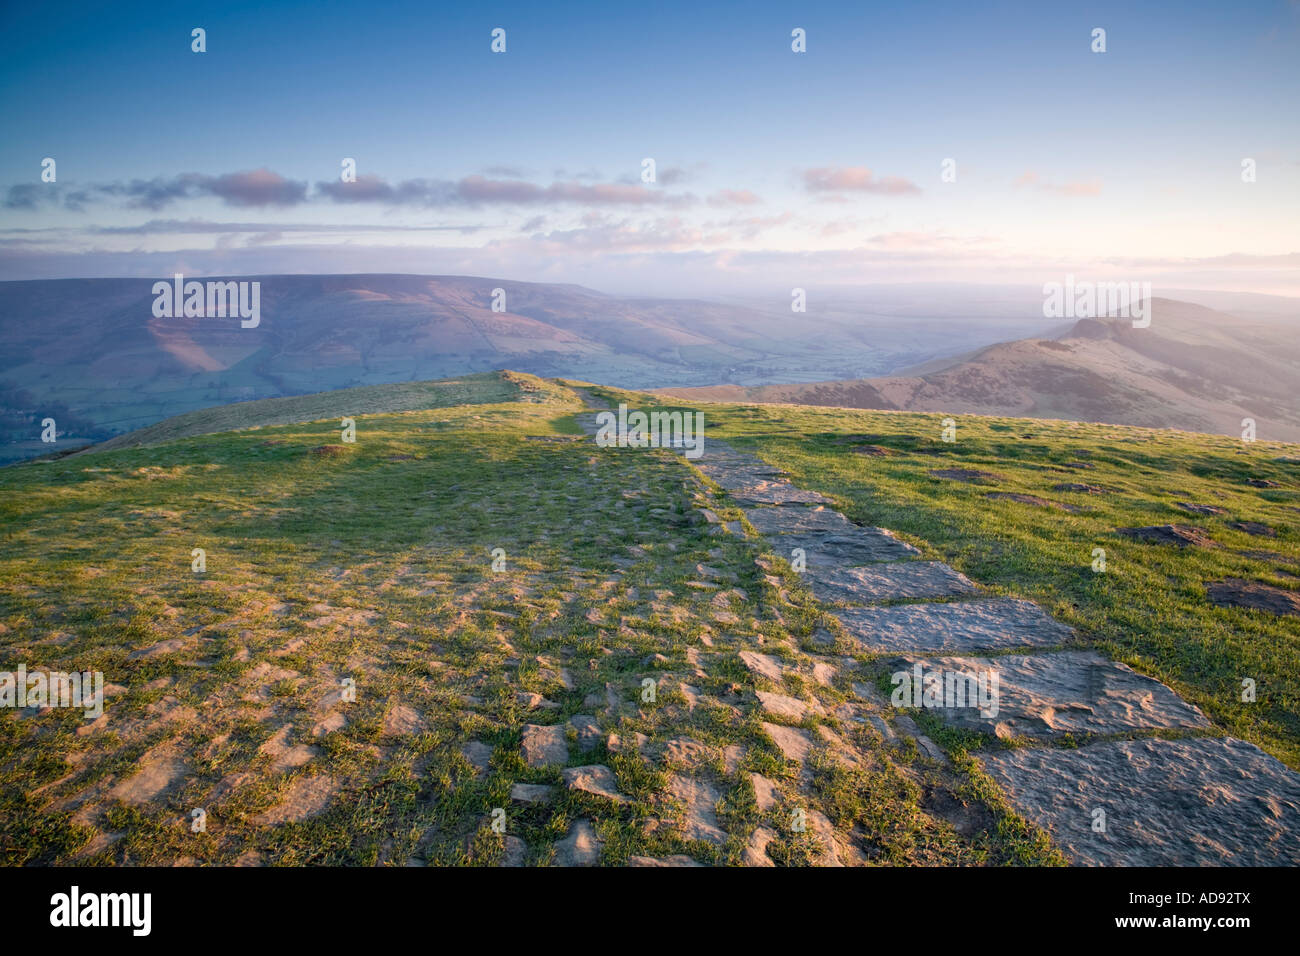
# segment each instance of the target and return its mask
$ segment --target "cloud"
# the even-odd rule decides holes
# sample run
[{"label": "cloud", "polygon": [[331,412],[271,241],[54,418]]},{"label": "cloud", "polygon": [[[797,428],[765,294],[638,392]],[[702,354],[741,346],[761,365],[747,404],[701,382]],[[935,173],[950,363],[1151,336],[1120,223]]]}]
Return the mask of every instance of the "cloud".
[{"label": "cloud", "polygon": [[212,178],[205,178],[198,184],[201,190],[219,198],[234,206],[293,206],[306,200],[307,183],[289,180],[266,168],[261,168],[248,172],[231,173]]},{"label": "cloud", "polygon": [[303,233],[352,233],[359,234],[379,232],[452,232],[470,234],[484,229],[484,225],[411,225],[344,223],[279,223],[257,222],[224,222],[191,218],[186,220],[172,219],[153,219],[144,223],[128,226],[89,226],[84,231],[92,235],[150,235],[173,234],[195,235],[213,233],[261,233],[270,232]]},{"label": "cloud", "polygon": [[823,167],[804,170],[802,175],[805,189],[810,192],[865,192],[890,195],[899,195],[922,192],[920,187],[905,178],[891,176],[877,179],[871,170],[865,167]]},{"label": "cloud", "polygon": [[709,203],[716,206],[735,205],[750,205],[763,202],[756,194],[748,190],[736,190],[724,189],[715,193],[708,198]]},{"label": "cloud", "polygon": [[[473,175],[456,180],[411,179],[392,183],[377,175],[362,175],[352,182],[334,180],[317,182],[311,196],[307,182],[292,180],[265,167],[249,171],[212,175],[191,173],[95,184],[65,192],[56,184],[21,183],[10,186],[4,195],[3,208],[35,212],[39,207],[61,201],[69,209],[81,211],[91,202],[120,199],[130,208],[158,212],[178,202],[211,196],[232,207],[292,207],[320,199],[341,203],[366,203],[422,207],[537,206],[576,205],[594,207],[629,206],[690,206],[699,200],[689,193],[671,193],[637,183],[588,183],[573,179],[542,185],[520,179],[507,179]],[[746,191],[724,191],[714,198],[734,203],[747,203],[758,199]]]},{"label": "cloud", "polygon": [[992,250],[1001,245],[1001,240],[990,236],[955,236],[944,232],[928,231],[895,231],[875,235],[864,241],[866,245],[886,250],[906,250],[917,251],[934,250],[985,249]]},{"label": "cloud", "polygon": [[307,183],[290,180],[266,168],[249,171],[230,173],[214,176],[197,173],[185,173],[170,177],[159,176],[148,180],[137,179],[124,183],[93,184],[87,191],[113,197],[125,198],[129,207],[158,211],[177,201],[208,196],[220,199],[227,205],[239,207],[294,206],[306,201]]},{"label": "cloud", "polygon": [[1035,171],[1027,170],[1016,178],[1012,184],[1014,188],[1031,187],[1046,192],[1067,196],[1091,196],[1098,195],[1102,188],[1100,181],[1094,178],[1088,181],[1077,181],[1058,184],[1043,181]]},{"label": "cloud", "polygon": [[79,212],[84,210],[85,204],[93,200],[85,189],[67,190],[57,183],[21,183],[11,185],[6,192],[4,201],[0,204],[4,208],[25,211],[36,211],[40,206],[57,203],[61,200],[66,209]]},{"label": "cloud", "polygon": [[344,183],[340,179],[316,183],[317,194],[341,203],[365,203],[372,202],[399,205],[412,205],[435,206],[455,203],[456,185],[450,181],[418,179],[406,180],[394,185],[375,175],[361,175],[353,182]]},{"label": "cloud", "polygon": [[39,204],[57,199],[58,187],[52,188],[53,184],[22,183],[9,186],[4,203],[4,208],[22,210],[35,210]]},{"label": "cloud", "polygon": [[375,202],[393,204],[434,206],[529,205],[646,206],[659,205],[684,205],[695,201],[690,195],[672,195],[638,185],[618,183],[586,184],[574,181],[563,181],[544,186],[517,179],[494,179],[472,174],[454,182],[445,181],[409,180],[392,185],[378,177],[364,175],[351,184],[335,181],[317,183],[317,191],[337,202]]}]

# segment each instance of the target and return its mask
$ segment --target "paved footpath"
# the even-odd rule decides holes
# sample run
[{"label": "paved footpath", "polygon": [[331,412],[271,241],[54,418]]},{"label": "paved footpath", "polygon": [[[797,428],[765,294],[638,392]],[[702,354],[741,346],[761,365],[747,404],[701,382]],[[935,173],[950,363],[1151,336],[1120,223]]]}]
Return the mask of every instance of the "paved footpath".
[{"label": "paved footpath", "polygon": [[[829,607],[862,650],[879,654],[897,670],[977,674],[996,669],[1000,681],[996,717],[969,707],[940,707],[935,711],[955,726],[1027,743],[1010,750],[994,744],[977,753],[981,763],[1019,811],[1049,832],[1058,846],[1076,863],[1098,865],[1293,865],[1300,863],[1300,775],[1249,742],[1217,735],[1204,715],[1165,685],[1084,648],[1074,632],[1031,602],[983,595],[977,585],[945,563],[921,560],[918,550],[886,530],[855,525],[818,493],[797,488],[772,466],[711,439],[693,465],[726,491],[776,553],[789,559],[802,549],[812,593]],[[941,749],[922,735],[916,737],[921,751],[941,758]],[[1068,746],[1065,736],[1089,735],[1084,746]],[[900,710],[895,722],[915,726]],[[744,533],[739,521],[728,530]]]}]

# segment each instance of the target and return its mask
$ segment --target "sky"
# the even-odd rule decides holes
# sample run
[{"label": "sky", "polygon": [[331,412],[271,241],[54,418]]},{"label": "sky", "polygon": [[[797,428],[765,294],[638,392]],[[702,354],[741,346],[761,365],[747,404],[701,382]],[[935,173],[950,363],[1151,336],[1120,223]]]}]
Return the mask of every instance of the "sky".
[{"label": "sky", "polygon": [[[614,293],[710,295],[891,282],[1045,283],[1065,276],[1300,296],[1300,3],[938,3],[368,4],[314,0],[309,3],[3,4],[0,20],[0,278],[404,272],[579,283]],[[356,160],[356,182],[341,180],[343,159]],[[205,30],[206,52],[193,52],[192,29]],[[505,53],[491,50],[495,28],[505,30]],[[805,31],[806,52],[792,50],[794,29]],[[1093,52],[1095,29],[1105,29],[1105,52]],[[643,160],[654,159],[655,182],[643,181]],[[54,182],[42,181],[44,159],[54,159]]]}]

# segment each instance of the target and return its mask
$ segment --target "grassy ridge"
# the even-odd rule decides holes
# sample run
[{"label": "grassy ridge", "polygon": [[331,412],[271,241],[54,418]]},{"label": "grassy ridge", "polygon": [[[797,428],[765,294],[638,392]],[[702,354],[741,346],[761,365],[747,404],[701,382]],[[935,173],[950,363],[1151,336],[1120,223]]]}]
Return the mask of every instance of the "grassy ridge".
[{"label": "grassy ridge", "polygon": [[[1057,421],[956,415],[956,442],[941,441],[943,415],[778,405],[705,405],[689,406],[703,409],[708,432],[789,471],[796,484],[828,494],[857,522],[891,528],[995,591],[1037,600],[1057,618],[1078,628],[1088,643],[1168,684],[1204,710],[1216,725],[1273,753],[1294,768],[1300,768],[1300,618],[1210,604],[1205,583],[1237,577],[1294,590],[1300,583],[1300,463],[1277,459],[1300,456],[1300,446],[1163,430]],[[1115,529],[1175,523],[1202,528],[1217,546],[1191,547],[1144,543],[1117,534]],[[972,483],[931,476],[932,470],[971,469],[998,476]],[[650,396],[607,389],[608,398],[645,407],[661,404]],[[1028,495],[1078,511],[989,497],[991,492]],[[1226,511],[1221,515],[1191,514],[1175,503],[1211,504]],[[1255,521],[1275,531],[1275,537],[1252,535],[1232,525]],[[1053,485],[1085,483],[1104,489],[1102,493],[1059,491]],[[1257,702],[1241,702],[1242,679],[1257,681]],[[1106,550],[1106,572],[1092,572],[1094,547]],[[1277,488],[1252,487],[1249,479],[1275,480]]]},{"label": "grassy ridge", "polygon": [[[16,467],[0,472],[0,647],[5,665],[103,671],[111,687],[105,716],[92,724],[78,711],[0,712],[0,858],[6,863],[493,864],[504,856],[503,840],[487,828],[491,808],[510,808],[510,835],[525,842],[528,863],[545,864],[576,819],[590,820],[609,863],[684,852],[714,863],[738,863],[755,826],[783,827],[772,857],[794,865],[814,859],[808,836],[786,833],[787,808],[759,812],[749,772],[765,773],[804,807],[810,799],[882,863],[1060,863],[1045,838],[972,780],[877,751],[864,729],[847,728],[872,762],[854,775],[819,766],[812,795],[798,793],[797,770],[764,735],[740,649],[773,651],[808,638],[820,618],[817,608],[791,605],[755,565],[755,544],[705,525],[694,477],[677,454],[596,448],[574,439],[579,401],[571,392],[523,377],[521,389],[541,399],[359,416],[356,444],[340,445],[337,417],[356,412],[348,394],[313,423],[268,426]],[[663,765],[633,749],[571,748],[569,764],[607,764],[629,802],[616,804],[562,787],[558,767],[528,767],[521,756],[521,726],[594,713],[627,740],[643,733],[656,751],[685,736],[712,750],[703,772],[721,796],[715,810],[729,837],[722,845],[686,841],[663,822],[679,818]],[[510,792],[519,781],[554,788],[552,803],[518,806]],[[191,833],[187,814],[199,806],[208,810],[207,832]],[[339,679],[356,678],[356,702],[338,704]],[[194,547],[206,549],[207,572],[190,571]],[[852,698],[843,688],[819,688],[828,704]],[[646,677],[662,685],[656,702],[641,698]],[[738,748],[737,766],[723,766],[722,748]],[[496,547],[505,552],[505,571],[489,568]],[[706,564],[724,585],[699,581]],[[963,807],[960,828],[942,814]]]},{"label": "grassy ridge", "polygon": [[460,405],[563,399],[551,384],[532,376],[500,371],[470,375],[448,380],[377,385],[304,395],[222,405],[176,416],[154,425],[117,436],[96,446],[93,451],[107,451],[121,448],[149,446],[182,438],[244,429],[361,415],[449,407]]}]

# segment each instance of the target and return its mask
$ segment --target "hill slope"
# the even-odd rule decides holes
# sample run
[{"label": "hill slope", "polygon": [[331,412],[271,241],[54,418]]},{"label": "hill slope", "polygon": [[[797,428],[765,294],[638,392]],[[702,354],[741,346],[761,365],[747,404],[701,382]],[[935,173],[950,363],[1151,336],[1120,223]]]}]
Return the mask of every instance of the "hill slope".
[{"label": "hill slope", "polygon": [[661,389],[661,394],[706,401],[741,401],[1066,419],[1239,435],[1243,418],[1256,419],[1259,437],[1290,441],[1300,440],[1300,340],[1286,327],[1241,320],[1205,307],[1155,298],[1152,326],[1135,330],[1127,319],[1083,319],[1056,339],[1027,339],[990,346],[954,363],[931,363],[925,374],[789,385]]},{"label": "hill slope", "polygon": [[[788,305],[778,302],[765,310],[750,304],[613,296],[577,286],[461,276],[361,275],[232,277],[261,282],[261,325],[244,330],[234,318],[156,318],[152,314],[154,278],[0,282],[0,462],[49,452],[38,440],[42,418],[55,417],[61,442],[98,440],[190,411],[238,401],[376,384],[434,379],[504,368],[635,386],[703,384],[733,378],[743,381],[808,381],[831,374],[881,373],[945,353],[951,347],[973,348],[1006,336],[1003,326],[988,326],[988,317],[964,322],[865,315],[858,304],[820,314],[818,336],[791,324]],[[504,312],[492,311],[495,289],[504,290]]]},{"label": "hill slope", "polygon": [[468,405],[555,400],[556,388],[534,376],[504,371],[483,373],[446,380],[360,387],[308,395],[230,404],[184,414],[94,445],[79,454],[153,445],[168,441],[212,433],[357,416]]},{"label": "hill slope", "polygon": [[[755,532],[774,512],[817,520],[821,509],[752,507],[667,449],[597,448],[581,434],[592,426],[577,388],[505,374],[344,392],[228,409],[242,431],[182,435],[218,422],[184,417],[118,448],[0,471],[0,645],[7,659],[36,668],[99,670],[107,680],[105,711],[0,707],[0,835],[11,863],[572,864],[689,857],[705,863],[1044,864],[1062,857],[975,762],[1017,754],[1016,741],[944,726],[935,713],[899,714],[872,687],[886,688],[891,659],[857,643],[786,550]],[[856,536],[907,551],[914,571],[944,560],[996,595],[1034,599],[1078,632],[1078,651],[1101,651],[1167,683],[1214,721],[1201,740],[1226,729],[1295,764],[1300,758],[1300,616],[1224,604],[1210,586],[1244,580],[1300,611],[1297,448],[1178,433],[1021,419],[971,419],[954,445],[939,441],[939,415],[813,408],[713,406],[708,432],[785,469],[806,497],[819,490],[855,521]],[[1119,528],[1195,520],[1194,546],[1136,541]],[[789,806],[807,807],[812,828],[802,835],[780,823]],[[195,835],[178,815],[199,806],[208,812],[207,832]],[[355,411],[358,441],[339,445],[337,418]],[[589,393],[642,406],[654,398],[591,386]],[[731,462],[771,492],[771,466]],[[507,839],[490,831],[487,813],[498,806],[508,813]],[[1258,703],[1239,700],[1243,673],[1259,683]],[[1110,556],[1105,575],[1088,569],[1099,544]],[[311,421],[273,424],[288,413]]]}]

